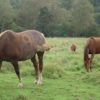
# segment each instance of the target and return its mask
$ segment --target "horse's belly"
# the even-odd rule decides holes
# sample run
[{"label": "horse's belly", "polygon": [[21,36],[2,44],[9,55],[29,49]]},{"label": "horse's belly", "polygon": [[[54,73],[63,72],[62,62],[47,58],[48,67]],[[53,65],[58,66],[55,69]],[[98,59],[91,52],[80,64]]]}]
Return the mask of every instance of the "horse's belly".
[{"label": "horse's belly", "polygon": [[21,41],[23,42],[19,45],[19,53],[20,51],[19,56],[20,59],[18,60],[24,60],[32,58],[35,54],[36,52],[34,47],[33,46],[32,42],[25,42]]},{"label": "horse's belly", "polygon": [[23,53],[25,54],[21,54],[20,56],[16,55],[7,57],[1,60],[10,61],[22,61],[30,59],[35,55],[35,53],[29,54],[25,53],[27,54]]},{"label": "horse's belly", "polygon": [[18,49],[20,48],[9,48],[11,49],[7,49],[6,53],[4,53],[4,56],[0,57],[0,59],[8,61],[21,61],[25,60],[30,59],[35,55],[35,50],[31,48],[25,48],[27,49],[23,48]]},{"label": "horse's belly", "polygon": [[33,51],[31,52],[22,52],[22,53],[19,58],[18,60],[24,60],[31,59],[35,54],[35,52]]},{"label": "horse's belly", "polygon": [[96,54],[100,54],[100,46],[97,47],[93,48],[90,48],[89,50],[89,54],[94,54],[92,53]]}]

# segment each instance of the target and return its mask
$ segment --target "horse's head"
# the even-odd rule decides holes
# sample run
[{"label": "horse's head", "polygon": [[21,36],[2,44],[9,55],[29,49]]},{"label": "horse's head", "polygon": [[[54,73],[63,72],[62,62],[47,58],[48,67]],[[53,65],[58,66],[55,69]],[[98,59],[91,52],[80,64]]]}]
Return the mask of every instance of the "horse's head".
[{"label": "horse's head", "polygon": [[42,46],[44,49],[44,51],[49,51],[50,49],[50,45],[49,47],[48,43],[44,44]]},{"label": "horse's head", "polygon": [[85,68],[87,71],[88,73],[91,66],[90,58],[86,60],[85,59],[84,64]]},{"label": "horse's head", "polygon": [[50,50],[50,46],[46,43],[45,44],[39,45],[37,45],[37,51],[49,51]]}]

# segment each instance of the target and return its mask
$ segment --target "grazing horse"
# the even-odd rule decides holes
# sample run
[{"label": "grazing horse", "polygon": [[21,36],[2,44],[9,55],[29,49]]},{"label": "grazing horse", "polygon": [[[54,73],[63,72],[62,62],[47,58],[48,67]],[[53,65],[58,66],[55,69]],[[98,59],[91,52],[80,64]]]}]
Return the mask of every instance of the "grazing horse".
[{"label": "grazing horse", "polygon": [[70,48],[71,50],[71,51],[75,52],[76,50],[76,45],[77,44],[73,43]]},{"label": "grazing horse", "polygon": [[[84,50],[84,63],[85,67],[88,72],[91,71],[91,64],[95,54],[99,54],[100,52],[100,38],[92,37],[91,37],[87,40]],[[90,58],[89,55],[89,54],[91,54]]]},{"label": "grazing horse", "polygon": [[[17,75],[19,80],[19,82],[18,86],[23,86],[23,83],[22,85],[21,80],[19,68],[18,61],[23,61],[28,59],[32,59],[31,60],[35,68],[36,77],[36,81],[34,81],[38,84],[41,84],[42,82],[42,76],[43,62],[43,58],[44,52],[50,49],[46,40],[45,39],[44,35],[40,32],[35,30],[29,30],[21,32],[16,32],[9,30],[5,31],[0,34],[0,67],[1,69],[2,61],[7,61],[12,63],[10,64],[12,64]],[[38,60],[37,62],[36,55],[38,56]]]}]

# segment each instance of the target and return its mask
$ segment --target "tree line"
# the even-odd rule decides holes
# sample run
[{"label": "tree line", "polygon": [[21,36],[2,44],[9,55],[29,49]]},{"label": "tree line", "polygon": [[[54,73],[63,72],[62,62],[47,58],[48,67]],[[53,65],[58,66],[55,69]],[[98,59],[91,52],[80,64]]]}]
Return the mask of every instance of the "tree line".
[{"label": "tree line", "polygon": [[42,32],[47,36],[53,37],[56,36],[60,37],[61,35],[62,37],[67,36],[77,37],[84,36],[100,36],[100,0],[0,0],[0,32],[5,31],[3,30],[10,29],[16,31],[16,32],[25,30],[30,29],[34,29],[38,30]]}]

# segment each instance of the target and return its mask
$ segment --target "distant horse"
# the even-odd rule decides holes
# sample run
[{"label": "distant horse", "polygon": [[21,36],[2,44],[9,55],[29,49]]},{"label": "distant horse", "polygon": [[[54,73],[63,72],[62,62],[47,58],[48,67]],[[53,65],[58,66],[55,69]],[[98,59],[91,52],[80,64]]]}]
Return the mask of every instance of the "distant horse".
[{"label": "distant horse", "polygon": [[[95,54],[99,54],[100,52],[100,38],[92,37],[91,37],[87,40],[84,50],[84,64],[87,71],[91,71],[91,64]],[[89,55],[89,54],[91,54],[90,58]]]},{"label": "distant horse", "polygon": [[[32,62],[35,68],[36,77],[36,81],[34,81],[38,84],[42,84],[42,76],[43,62],[43,58],[44,52],[50,49],[46,40],[45,39],[44,35],[40,32],[35,30],[29,30],[21,32],[14,32],[10,30],[9,30],[2,32],[0,35],[0,68],[2,64],[2,61],[7,61],[12,63],[10,64],[12,64],[17,75],[19,80],[19,82],[18,86],[23,86],[23,84],[21,82],[20,73],[19,68],[18,61],[25,61],[23,60],[31,59]],[[36,58],[36,54],[37,54],[39,63],[38,63]]]},{"label": "distant horse", "polygon": [[76,48],[76,44],[74,43],[73,43],[70,48],[71,50],[71,51],[75,52],[77,47]]}]

